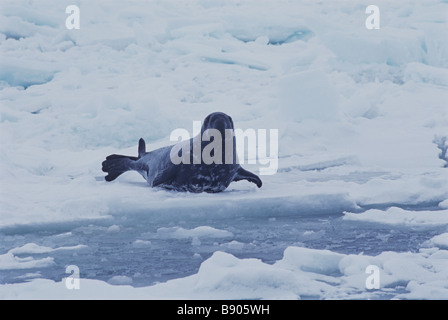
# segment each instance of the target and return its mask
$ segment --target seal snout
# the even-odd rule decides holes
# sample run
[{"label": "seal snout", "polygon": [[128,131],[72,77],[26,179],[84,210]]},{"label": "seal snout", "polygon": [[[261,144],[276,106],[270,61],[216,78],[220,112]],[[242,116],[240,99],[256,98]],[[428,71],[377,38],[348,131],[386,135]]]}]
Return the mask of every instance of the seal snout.
[{"label": "seal snout", "polygon": [[223,113],[215,113],[211,115],[210,120],[211,127],[223,132],[224,132],[225,129],[233,129],[233,123],[231,118],[227,115]]},{"label": "seal snout", "polygon": [[226,114],[222,112],[216,112],[209,114],[204,120],[201,130],[201,133],[208,129],[216,129],[218,130],[223,134],[227,128],[232,130],[234,129],[233,122],[232,118]]}]

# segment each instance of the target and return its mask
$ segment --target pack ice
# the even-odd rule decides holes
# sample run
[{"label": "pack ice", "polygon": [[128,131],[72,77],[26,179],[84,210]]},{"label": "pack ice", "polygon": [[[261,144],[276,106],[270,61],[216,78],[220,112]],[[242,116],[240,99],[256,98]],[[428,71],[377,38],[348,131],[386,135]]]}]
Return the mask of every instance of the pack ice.
[{"label": "pack ice", "polygon": [[[78,0],[80,29],[66,29],[66,3],[44,0],[36,2],[4,0],[0,5],[0,299],[184,299],[448,299],[448,79],[447,2],[441,0],[374,2],[380,11],[379,29],[366,29],[366,5],[362,2],[221,1],[217,0],[97,2]],[[242,180],[220,194],[189,194],[149,188],[137,173],[126,173],[112,183],[105,183],[100,162],[111,153],[136,155],[138,138],[146,139],[148,151],[170,144],[170,133],[177,128],[187,128],[215,110],[232,116],[236,128],[278,129],[278,173],[263,177],[263,189]],[[66,286],[73,277],[79,277],[79,287]],[[379,277],[373,279],[369,266],[375,266]],[[77,266],[79,274],[67,272],[69,266]],[[378,282],[378,289],[369,287],[370,278]],[[257,174],[258,165],[244,165]]]}]

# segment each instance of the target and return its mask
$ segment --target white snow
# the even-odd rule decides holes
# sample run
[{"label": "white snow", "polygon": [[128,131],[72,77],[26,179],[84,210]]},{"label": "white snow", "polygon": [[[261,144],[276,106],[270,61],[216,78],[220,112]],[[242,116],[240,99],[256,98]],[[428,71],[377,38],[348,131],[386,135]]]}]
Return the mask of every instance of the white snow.
[{"label": "white snow", "polygon": [[76,250],[81,249],[87,247],[84,245],[79,245],[68,247],[62,247],[52,248],[48,247],[40,246],[34,243],[28,243],[22,246],[10,249],[7,253],[0,255],[0,270],[20,269],[41,268],[45,268],[54,265],[54,260],[52,257],[48,257],[37,259],[31,256],[19,257],[19,255],[39,254],[52,252],[64,250]]},{"label": "white snow", "polygon": [[210,238],[221,238],[230,237],[234,235],[230,232],[225,230],[220,230],[212,227],[206,226],[200,226],[193,229],[188,230],[181,227],[165,227],[157,229],[157,235],[162,238],[172,238],[176,239],[189,238],[201,238],[205,237]]},{"label": "white snow", "polygon": [[7,253],[0,255],[0,270],[19,269],[39,268],[46,267],[50,266],[54,264],[54,259],[50,257],[39,259],[35,259],[32,257],[27,257],[23,258],[17,257],[11,252],[7,252]]},{"label": "white snow", "polygon": [[150,247],[151,245],[151,241],[137,239],[137,240],[134,241],[133,244],[134,247]]},{"label": "white snow", "polygon": [[28,243],[20,247],[14,248],[8,251],[10,252],[17,255],[18,254],[32,254],[47,253],[62,250],[76,250],[87,247],[84,245],[79,245],[68,247],[62,247],[52,248],[48,247],[40,246],[34,243]]},{"label": "white snow", "polygon": [[[381,29],[366,30],[366,3],[360,2],[181,0],[108,2],[76,1],[80,9],[80,30],[67,30],[65,3],[52,1],[3,0],[0,5],[0,293],[0,298],[81,298],[223,298],[227,299],[274,298],[349,298],[448,299],[447,250],[448,202],[448,42],[446,37],[448,4],[441,0],[374,2],[381,10]],[[201,121],[214,110],[229,113],[238,129],[279,129],[279,165],[277,174],[261,177],[264,186],[260,189],[245,181],[233,183],[221,194],[187,194],[149,188],[138,173],[128,172],[112,183],[105,182],[100,163],[111,153],[136,156],[139,137],[145,138],[148,151],[170,144],[170,133],[177,128],[192,130],[193,121]],[[79,263],[115,270],[105,277],[94,270],[81,270],[81,290],[67,290],[62,279],[66,266]],[[381,275],[381,289],[368,291],[365,286],[367,265],[378,265]],[[333,229],[358,230],[351,245]],[[244,164],[245,168],[258,173],[259,165]],[[149,283],[140,282],[146,275],[156,280]],[[124,274],[132,266],[139,270]],[[180,277],[176,272],[188,265]],[[400,236],[400,245],[393,242]]]},{"label": "white snow", "polygon": [[[13,285],[7,284],[0,286],[0,296],[4,299],[125,299],[289,299],[312,298],[340,299],[349,296],[360,299],[385,297],[403,299],[448,299],[448,291],[446,280],[448,273],[448,251],[434,248],[415,253],[403,253],[385,252],[377,256],[353,255],[338,254],[327,250],[319,250],[295,247],[288,247],[285,251],[282,259],[272,265],[264,263],[258,259],[239,259],[229,254],[218,251],[201,265],[197,274],[185,278],[173,280],[149,287],[133,288],[129,286],[133,279],[123,276],[115,276],[109,280],[109,284],[96,280],[80,279],[80,290],[67,290],[64,281],[58,282],[40,279],[35,279],[29,282]],[[376,265],[379,269],[380,290],[366,289],[366,270],[369,265]],[[394,288],[400,288],[404,293],[394,294]]]},{"label": "white snow", "polygon": [[435,236],[429,240],[428,241],[428,245],[438,247],[442,249],[448,249],[448,233],[445,233]]},{"label": "white snow", "polygon": [[107,282],[112,285],[128,285],[132,284],[132,278],[125,276],[114,276],[107,281]]},{"label": "white snow", "polygon": [[345,212],[344,220],[361,221],[374,222],[398,226],[426,226],[424,227],[442,225],[448,225],[448,210],[443,210],[431,211],[427,210],[415,211],[406,210],[395,207],[391,207],[384,211],[384,210],[371,209],[359,214],[347,212]]},{"label": "white snow", "polygon": [[448,209],[448,199],[445,200],[439,203],[439,207],[444,209]]}]

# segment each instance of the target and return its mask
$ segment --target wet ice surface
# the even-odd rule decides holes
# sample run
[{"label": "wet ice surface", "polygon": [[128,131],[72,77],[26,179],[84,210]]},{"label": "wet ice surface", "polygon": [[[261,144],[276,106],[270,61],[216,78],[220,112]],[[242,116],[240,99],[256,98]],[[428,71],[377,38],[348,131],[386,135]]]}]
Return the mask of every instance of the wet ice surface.
[{"label": "wet ice surface", "polygon": [[[2,232],[1,253],[29,243],[47,247],[69,247],[81,244],[86,246],[77,250],[62,250],[49,253],[36,253],[30,255],[36,259],[50,257],[54,259],[54,264],[46,268],[30,268],[25,271],[20,269],[2,271],[1,283],[14,283],[26,281],[35,277],[41,277],[58,281],[67,276],[64,269],[69,265],[79,266],[81,278],[98,279],[112,283],[116,277],[123,277],[122,284],[129,284],[135,287],[146,286],[197,273],[201,263],[218,250],[230,253],[239,258],[260,258],[264,263],[272,264],[281,259],[284,251],[288,246],[297,246],[318,249],[325,249],[344,254],[363,254],[375,256],[385,251],[406,252],[417,252],[423,243],[444,230],[444,226],[432,228],[417,227],[413,228],[399,226],[395,227],[376,224],[342,220],[342,213],[318,215],[282,216],[268,218],[246,217],[242,216],[231,220],[210,218],[205,221],[171,221],[168,226],[162,227],[153,223],[148,219],[117,217],[111,220],[94,222],[78,225],[52,225],[11,228]],[[29,257],[30,253],[16,254],[17,257]],[[211,231],[200,233],[200,228]],[[176,230],[185,231],[176,234]]]}]

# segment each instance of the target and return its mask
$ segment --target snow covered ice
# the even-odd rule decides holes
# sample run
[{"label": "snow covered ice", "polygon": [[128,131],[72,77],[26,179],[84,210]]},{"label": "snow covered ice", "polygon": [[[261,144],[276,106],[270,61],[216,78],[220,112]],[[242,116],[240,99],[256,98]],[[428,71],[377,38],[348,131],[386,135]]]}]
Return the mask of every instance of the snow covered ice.
[{"label": "snow covered ice", "polygon": [[[361,2],[173,0],[165,1],[16,1],[4,0],[0,5],[0,299],[101,299],[448,299],[448,3],[442,0],[375,2],[380,11],[380,29],[366,29],[366,3]],[[145,138],[148,151],[171,144],[170,133],[177,128],[191,129],[194,122],[217,110],[231,115],[236,128],[279,129],[279,157],[277,174],[261,176],[264,186],[260,189],[246,181],[235,182],[220,194],[177,193],[149,187],[137,172],[128,172],[112,183],[105,182],[100,163],[111,153],[136,155],[139,137]],[[74,4],[80,8],[80,29],[66,29],[66,6]],[[80,290],[68,290],[66,267],[74,265],[80,269]],[[366,267],[378,266],[380,288],[368,289]],[[243,165],[257,174],[259,165]]]}]

